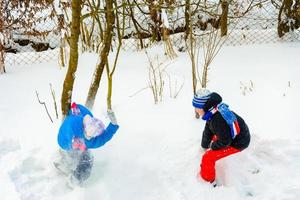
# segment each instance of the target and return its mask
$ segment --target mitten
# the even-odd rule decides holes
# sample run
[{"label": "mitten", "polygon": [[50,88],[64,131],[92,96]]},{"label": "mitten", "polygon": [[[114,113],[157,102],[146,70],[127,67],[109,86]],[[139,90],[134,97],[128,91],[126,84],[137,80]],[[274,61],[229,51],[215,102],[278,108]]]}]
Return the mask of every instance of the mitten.
[{"label": "mitten", "polygon": [[82,140],[78,138],[74,138],[72,142],[72,147],[74,150],[78,149],[82,151],[85,151],[87,149],[85,144],[83,140],[82,142]]},{"label": "mitten", "polygon": [[110,109],[108,109],[107,112],[107,114],[112,124],[117,125],[117,120],[115,116],[115,113]]}]

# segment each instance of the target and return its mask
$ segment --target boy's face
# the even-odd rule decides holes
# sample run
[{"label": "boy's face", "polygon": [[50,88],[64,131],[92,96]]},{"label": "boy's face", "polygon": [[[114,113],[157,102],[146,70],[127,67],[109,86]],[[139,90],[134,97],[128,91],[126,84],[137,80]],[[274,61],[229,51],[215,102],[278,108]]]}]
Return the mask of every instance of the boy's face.
[{"label": "boy's face", "polygon": [[205,113],[203,109],[195,108],[195,112],[196,112],[201,116],[199,117],[203,117],[203,116]]}]

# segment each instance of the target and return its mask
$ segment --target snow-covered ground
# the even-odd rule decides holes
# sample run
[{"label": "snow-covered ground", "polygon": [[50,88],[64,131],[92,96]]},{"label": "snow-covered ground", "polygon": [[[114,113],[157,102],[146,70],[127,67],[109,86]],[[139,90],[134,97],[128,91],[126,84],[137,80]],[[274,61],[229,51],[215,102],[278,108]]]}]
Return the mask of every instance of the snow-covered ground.
[{"label": "snow-covered ground", "polygon": [[[217,162],[217,178],[223,185],[215,189],[197,177],[202,152],[200,145],[204,121],[195,119],[191,102],[192,96],[190,59],[186,54],[180,53],[177,59],[165,62],[174,87],[175,78],[179,84],[184,83],[183,88],[176,99],[169,97],[169,87],[167,77],[163,101],[154,106],[150,88],[134,94],[148,85],[148,62],[144,52],[123,52],[120,58],[119,65],[114,76],[113,107],[120,125],[120,129],[111,141],[101,148],[93,151],[95,158],[94,166],[91,177],[82,188],[67,189],[65,177],[59,175],[53,166],[53,162],[57,157],[58,146],[56,142],[57,133],[61,122],[58,118],[52,124],[47,116],[43,106],[38,103],[35,92],[38,91],[41,100],[46,102],[51,115],[55,119],[54,108],[49,83],[51,83],[56,93],[56,98],[59,104],[62,85],[66,69],[60,69],[57,62],[26,66],[8,66],[6,74],[0,76],[0,188],[1,200],[45,200],[71,199],[104,200],[194,200],[198,199],[211,200],[235,200],[244,199],[267,200],[296,200],[300,198],[300,133],[299,118],[300,82],[299,78],[300,70],[300,43],[289,43],[285,44],[244,46],[240,47],[224,47],[213,63],[209,72],[209,89],[220,93],[227,104],[244,118],[248,124],[252,135],[252,140],[249,148],[242,152]],[[85,54],[80,57],[79,66],[72,99],[78,103],[84,103],[97,57],[91,54]],[[106,75],[102,79],[93,114],[107,123],[106,111]],[[163,50],[158,48],[152,48],[148,53],[153,57]]]}]

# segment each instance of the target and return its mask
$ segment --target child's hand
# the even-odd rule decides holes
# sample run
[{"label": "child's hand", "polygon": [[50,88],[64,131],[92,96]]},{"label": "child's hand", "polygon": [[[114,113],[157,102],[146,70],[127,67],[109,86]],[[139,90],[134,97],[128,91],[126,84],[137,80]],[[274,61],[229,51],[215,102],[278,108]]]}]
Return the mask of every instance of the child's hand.
[{"label": "child's hand", "polygon": [[85,151],[87,149],[85,144],[83,140],[82,142],[79,138],[74,138],[72,143],[72,147],[74,150],[78,149],[82,151]]},{"label": "child's hand", "polygon": [[112,124],[117,125],[117,119],[116,119],[114,111],[110,109],[108,109],[107,112],[107,114]]},{"label": "child's hand", "polygon": [[201,148],[200,151],[200,152],[204,154],[205,153],[207,152],[205,151],[209,150],[205,148]]}]

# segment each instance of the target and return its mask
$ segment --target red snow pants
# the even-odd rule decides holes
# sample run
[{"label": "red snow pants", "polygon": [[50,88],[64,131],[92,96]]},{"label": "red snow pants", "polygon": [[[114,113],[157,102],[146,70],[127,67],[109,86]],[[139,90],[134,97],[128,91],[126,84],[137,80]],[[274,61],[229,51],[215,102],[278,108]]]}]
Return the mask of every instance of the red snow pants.
[{"label": "red snow pants", "polygon": [[210,150],[206,151],[204,155],[202,156],[202,160],[200,166],[200,174],[201,176],[205,181],[212,182],[215,180],[215,163],[220,159],[239,152],[241,151],[237,149],[229,146],[223,149],[217,150]]}]

